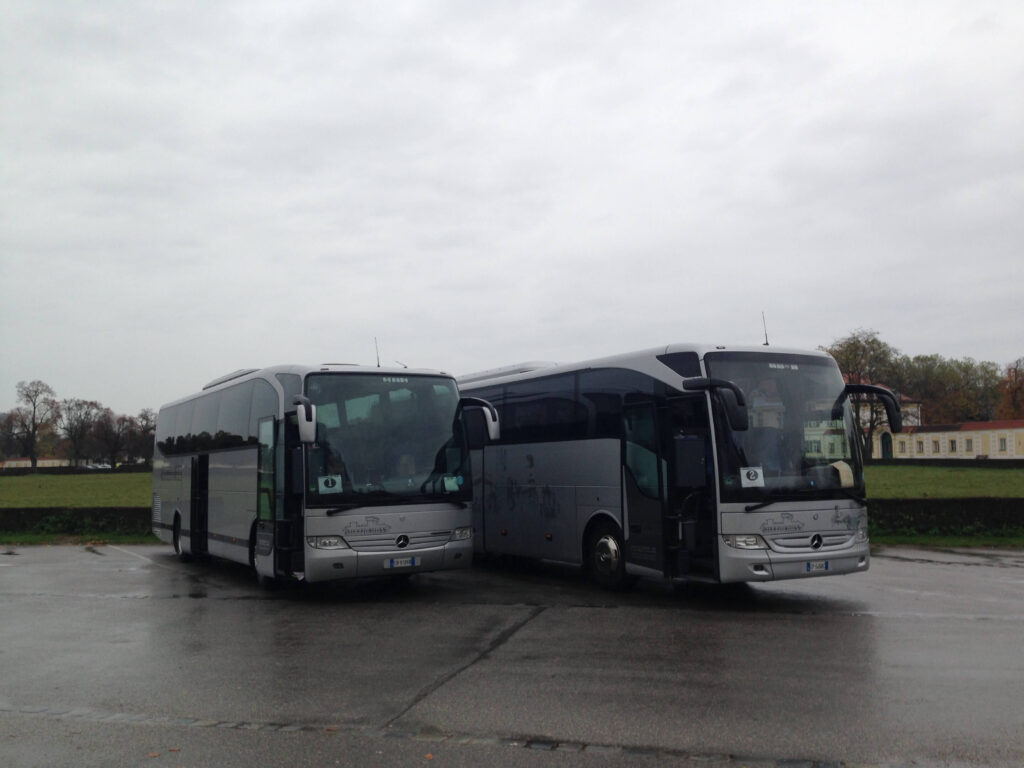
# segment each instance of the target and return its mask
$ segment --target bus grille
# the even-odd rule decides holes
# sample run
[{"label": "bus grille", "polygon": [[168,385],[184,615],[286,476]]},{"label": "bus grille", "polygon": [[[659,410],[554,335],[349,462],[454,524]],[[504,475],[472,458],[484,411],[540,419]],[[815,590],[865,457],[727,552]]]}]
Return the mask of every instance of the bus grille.
[{"label": "bus grille", "polygon": [[[390,533],[382,535],[345,536],[345,539],[353,550],[361,552],[393,552],[399,549],[396,542],[400,534],[394,533]],[[441,531],[412,533],[407,534],[409,542],[402,551],[412,551],[442,546],[450,540],[451,530]]]},{"label": "bus grille", "polygon": [[769,542],[772,549],[776,551],[795,553],[803,552],[808,553],[832,551],[847,548],[853,543],[856,533],[845,531],[841,532],[820,533],[822,544],[816,549],[812,546],[812,539],[815,533],[800,533],[788,534],[770,538]]}]

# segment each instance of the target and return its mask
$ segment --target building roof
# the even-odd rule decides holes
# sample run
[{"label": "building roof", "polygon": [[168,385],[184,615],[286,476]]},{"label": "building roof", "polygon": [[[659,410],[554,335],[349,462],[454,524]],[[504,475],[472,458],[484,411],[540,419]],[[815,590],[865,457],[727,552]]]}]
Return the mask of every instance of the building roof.
[{"label": "building roof", "polygon": [[955,424],[917,426],[912,425],[904,427],[903,431],[907,433],[963,432],[1003,430],[1024,429],[1024,419],[1019,420],[1000,420],[980,422],[967,422]]}]

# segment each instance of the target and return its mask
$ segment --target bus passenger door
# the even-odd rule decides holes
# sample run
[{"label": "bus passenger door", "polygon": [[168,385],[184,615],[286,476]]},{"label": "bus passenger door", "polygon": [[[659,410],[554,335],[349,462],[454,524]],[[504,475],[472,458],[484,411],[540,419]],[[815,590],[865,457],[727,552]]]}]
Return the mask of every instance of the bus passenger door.
[{"label": "bus passenger door", "polygon": [[668,483],[668,511],[666,515],[666,539],[674,544],[674,556],[668,566],[673,576],[695,575],[716,577],[716,538],[717,529],[712,476],[713,466],[708,415],[705,398],[701,396],[676,398],[669,400],[665,452],[669,474]]},{"label": "bus passenger door", "polygon": [[631,403],[627,400],[623,407],[624,433],[623,484],[625,513],[624,517],[628,530],[624,532],[626,562],[663,572],[665,567],[664,519],[666,510],[664,496],[664,472],[658,448],[659,442],[658,416],[656,404],[651,400]]},{"label": "bus passenger door", "polygon": [[202,454],[191,458],[191,483],[190,516],[189,526],[190,530],[190,552],[194,555],[205,555],[208,551],[208,520],[209,498],[209,454]]},{"label": "bus passenger door", "polygon": [[280,507],[276,511],[274,530],[274,548],[277,573],[283,575],[298,574],[304,571],[303,513],[305,493],[305,458],[306,448],[299,440],[298,425],[296,413],[288,413],[282,425],[284,447],[282,465],[278,466],[279,472],[277,477],[282,479],[284,490]]},{"label": "bus passenger door", "polygon": [[257,504],[257,518],[253,535],[253,539],[250,543],[252,564],[257,574],[262,577],[271,578],[275,577],[274,550],[274,532],[276,501],[275,469],[277,460],[275,448],[275,419],[271,417],[260,420],[258,427]]}]

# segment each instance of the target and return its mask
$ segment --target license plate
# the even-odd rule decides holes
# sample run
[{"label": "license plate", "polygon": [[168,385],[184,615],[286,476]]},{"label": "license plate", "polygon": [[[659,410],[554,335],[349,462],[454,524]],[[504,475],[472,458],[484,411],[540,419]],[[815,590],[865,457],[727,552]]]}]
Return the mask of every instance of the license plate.
[{"label": "license plate", "polygon": [[810,573],[819,572],[825,572],[829,571],[829,561],[824,560],[822,561],[808,561],[806,564],[806,572]]},{"label": "license plate", "polygon": [[383,561],[383,567],[386,569],[412,567],[420,564],[416,557],[406,557],[402,558],[394,558]]}]

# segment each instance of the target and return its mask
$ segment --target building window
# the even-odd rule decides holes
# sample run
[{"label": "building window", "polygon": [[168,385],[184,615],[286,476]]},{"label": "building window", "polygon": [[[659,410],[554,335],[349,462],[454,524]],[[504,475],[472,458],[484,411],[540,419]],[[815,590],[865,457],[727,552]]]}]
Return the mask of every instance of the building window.
[{"label": "building window", "polygon": [[936,454],[940,453],[940,444],[939,440],[932,440],[932,453]]},{"label": "building window", "polygon": [[918,440],[917,443],[917,453],[920,454],[924,454],[924,441],[922,440]]},{"label": "building window", "polygon": [[951,439],[949,442],[949,449],[950,453],[955,453],[957,450],[957,443],[955,439]]},{"label": "building window", "polygon": [[900,440],[899,443],[899,451],[902,455],[906,453],[906,441],[904,440]]},{"label": "building window", "polygon": [[973,439],[969,438],[966,441],[966,445],[965,450],[969,453],[973,452]]},{"label": "building window", "polygon": [[1007,452],[1007,437],[999,437],[999,452]]}]

